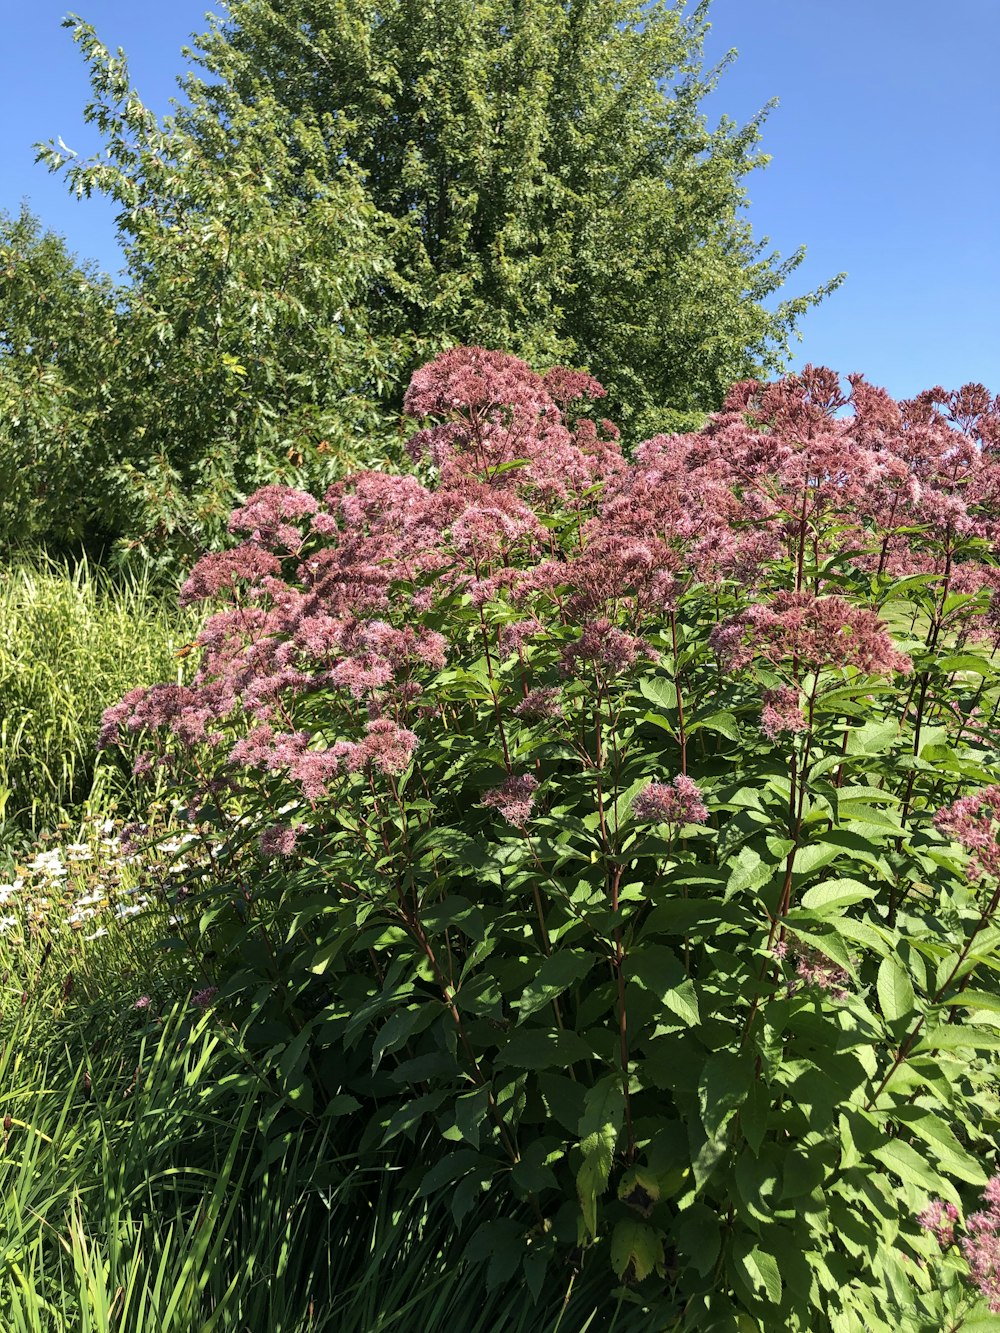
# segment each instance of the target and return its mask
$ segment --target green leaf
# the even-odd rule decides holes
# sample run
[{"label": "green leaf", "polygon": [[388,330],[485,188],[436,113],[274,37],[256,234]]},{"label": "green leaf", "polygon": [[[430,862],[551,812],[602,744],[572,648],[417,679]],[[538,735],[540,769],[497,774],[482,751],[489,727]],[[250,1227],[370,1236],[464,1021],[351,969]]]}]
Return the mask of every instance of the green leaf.
[{"label": "green leaf", "polygon": [[915,997],[912,983],[908,974],[896,957],[890,955],[883,959],[879,968],[877,980],[877,991],[881,1010],[887,1021],[893,1023],[911,1014],[914,1009]]},{"label": "green leaf", "polygon": [[645,678],[640,681],[639,688],[642,695],[646,700],[665,710],[672,710],[676,708],[677,702],[677,691],[674,683],[659,677]]},{"label": "green leaf", "polygon": [[899,729],[895,719],[882,722],[874,721],[857,728],[851,728],[848,735],[846,749],[848,755],[860,755],[871,756],[884,753],[890,749],[899,736]]},{"label": "green leaf", "polygon": [[720,1252],[722,1239],[720,1217],[718,1211],[697,1200],[685,1206],[675,1224],[674,1238],[679,1253],[689,1259],[691,1265],[703,1278],[712,1270]]},{"label": "green leaf", "polygon": [[436,1006],[429,1009],[426,1003],[399,1010],[389,1018],[380,1030],[372,1046],[372,1073],[377,1070],[383,1056],[399,1049],[419,1027],[426,1026],[436,1015]]},{"label": "green leaf", "polygon": [[966,1151],[948,1125],[932,1112],[910,1104],[895,1106],[890,1113],[893,1118],[927,1143],[935,1154],[944,1170],[973,1185],[984,1186],[989,1178],[980,1162]]},{"label": "green leaf", "polygon": [[775,1257],[756,1246],[743,1257],[742,1262],[753,1288],[757,1289],[763,1287],[769,1301],[773,1304],[779,1304],[782,1296],[782,1282],[777,1261]]},{"label": "green leaf", "polygon": [[544,959],[534,980],[526,987],[517,1003],[520,1012],[519,1023],[555,999],[569,987],[579,983],[588,974],[595,962],[594,955],[580,951],[561,949]]},{"label": "green leaf", "polygon": [[944,1005],[967,1008],[971,1010],[979,1010],[1000,1013],[1000,994],[973,990],[967,990],[958,995],[952,996],[940,1002]]},{"label": "green leaf", "polygon": [[914,1049],[915,1052],[970,1049],[975,1050],[1000,1050],[1000,1031],[992,1030],[969,1025],[942,1025],[925,1032]]},{"label": "green leaf", "polygon": [[698,1024],[701,1020],[694,983],[686,976],[683,968],[673,951],[665,945],[652,943],[636,946],[628,955],[625,967],[626,975],[635,980],[647,991],[658,998],[663,1005],[690,1025]]},{"label": "green leaf", "polygon": [[664,1263],[663,1233],[646,1223],[638,1220],[624,1219],[617,1224],[612,1235],[611,1246],[611,1259],[613,1270],[619,1278],[628,1283],[641,1282]]},{"label": "green leaf", "polygon": [[835,913],[841,909],[874,896],[876,890],[871,886],[849,878],[843,878],[821,883],[809,889],[800,900],[801,906],[820,915]]},{"label": "green leaf", "polygon": [[478,1149],[483,1125],[488,1121],[489,1091],[488,1087],[482,1087],[458,1097],[455,1103],[455,1121],[458,1129],[464,1139]]},{"label": "green leaf", "polygon": [[743,847],[732,863],[732,868],[726,888],[726,898],[728,899],[738,894],[761,888],[771,880],[775,872],[775,865],[763,862],[759,854],[750,847]]},{"label": "green leaf", "polygon": [[697,719],[691,722],[688,728],[688,734],[690,735],[701,729],[713,731],[734,742],[739,742],[741,738],[739,726],[735,716],[731,713],[723,711],[714,713],[702,719]]},{"label": "green leaf", "polygon": [[951,1185],[930,1168],[924,1158],[909,1144],[899,1139],[895,1139],[873,1150],[872,1155],[894,1172],[906,1185],[912,1182],[921,1186],[933,1195],[943,1196],[959,1202]]},{"label": "green leaf", "polygon": [[597,1236],[597,1201],[606,1190],[614,1152],[624,1113],[624,1095],[620,1076],[610,1075],[603,1078],[586,1094],[584,1111],[579,1129],[583,1162],[577,1174],[577,1191],[585,1223],[591,1236]]},{"label": "green leaf", "polygon": [[737,1107],[742,1104],[754,1082],[755,1074],[753,1061],[748,1053],[740,1054],[726,1050],[714,1052],[706,1061],[699,1080],[699,1100],[703,1125],[710,1138],[716,1137]]},{"label": "green leaf", "polygon": [[557,1067],[565,1067],[578,1060],[590,1058],[594,1053],[592,1047],[572,1030],[531,1029],[519,1028],[511,1037],[495,1058],[495,1066],[535,1070]]}]

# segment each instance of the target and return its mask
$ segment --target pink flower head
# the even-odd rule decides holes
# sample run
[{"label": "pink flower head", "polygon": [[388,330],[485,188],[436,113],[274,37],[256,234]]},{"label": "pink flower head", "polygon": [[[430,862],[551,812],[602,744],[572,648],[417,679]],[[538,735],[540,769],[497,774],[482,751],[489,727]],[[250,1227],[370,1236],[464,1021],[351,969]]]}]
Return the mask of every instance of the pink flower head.
[{"label": "pink flower head", "polygon": [[867,675],[887,675],[912,671],[911,659],[897,651],[885,626],[873,611],[856,607],[841,596],[815,596],[806,592],[779,592],[770,604],[754,604],[738,616],[719,623],[710,635],[710,644],[724,662],[734,670],[744,666],[758,656],[776,665],[793,660],[810,669],[853,667]]},{"label": "pink flower head", "polygon": [[952,804],[939,810],[934,817],[935,827],[951,836],[972,854],[968,867],[969,877],[975,881],[987,875],[1000,879],[1000,786],[992,786],[974,794],[961,798]]},{"label": "pink flower head", "polygon": [[772,949],[772,954],[780,960],[788,959],[794,963],[797,979],[788,984],[789,993],[795,993],[800,986],[814,987],[830,993],[837,1000],[848,999],[849,974],[818,950],[802,945],[790,945],[783,940]]},{"label": "pink flower head", "polygon": [[547,718],[562,716],[562,710],[559,703],[560,693],[558,689],[550,687],[537,687],[529,692],[513,710],[516,715],[528,721],[537,721]]},{"label": "pink flower head", "polygon": [[918,1223],[926,1230],[932,1232],[942,1248],[946,1248],[953,1243],[955,1226],[958,1216],[958,1211],[954,1204],[933,1199],[918,1216]]},{"label": "pink flower head", "polygon": [[195,1007],[203,1011],[211,1007],[218,993],[218,988],[214,986],[209,986],[195,993],[191,997],[191,1004]]},{"label": "pink flower head", "polygon": [[638,820],[672,824],[676,826],[687,824],[703,824],[707,822],[708,812],[698,785],[685,775],[676,775],[670,784],[651,782],[635,797],[632,807],[633,816]]},{"label": "pink flower head", "polygon": [[984,1201],[988,1204],[987,1208],[968,1217],[966,1227],[968,1233],[961,1243],[962,1252],[969,1265],[972,1279],[989,1302],[990,1310],[995,1313],[1000,1313],[1000,1176],[993,1176],[984,1193]]},{"label": "pink flower head", "polygon": [[278,824],[269,827],[263,831],[260,837],[260,849],[263,856],[267,858],[283,857],[290,856],[294,851],[298,839],[295,830],[288,825]]},{"label": "pink flower head", "polygon": [[481,804],[488,808],[495,808],[509,823],[523,828],[531,814],[534,801],[534,793],[539,785],[532,775],[517,776],[512,774],[499,787],[485,793]]},{"label": "pink flower head", "polygon": [[641,655],[651,658],[657,657],[655,651],[641,639],[617,628],[606,618],[602,617],[586,624],[578,640],[565,648],[561,654],[561,665],[564,672],[572,675],[580,663],[592,664],[612,674],[617,674],[627,669]]},{"label": "pink flower head", "polygon": [[791,688],[784,687],[765,691],[760,730],[769,740],[774,741],[781,732],[796,733],[806,729],[807,724],[798,702],[798,692]]},{"label": "pink flower head", "polygon": [[411,731],[400,727],[390,718],[382,718],[368,723],[366,727],[367,736],[360,744],[356,763],[362,767],[372,767],[384,774],[400,774],[408,767],[418,743],[418,737]]}]

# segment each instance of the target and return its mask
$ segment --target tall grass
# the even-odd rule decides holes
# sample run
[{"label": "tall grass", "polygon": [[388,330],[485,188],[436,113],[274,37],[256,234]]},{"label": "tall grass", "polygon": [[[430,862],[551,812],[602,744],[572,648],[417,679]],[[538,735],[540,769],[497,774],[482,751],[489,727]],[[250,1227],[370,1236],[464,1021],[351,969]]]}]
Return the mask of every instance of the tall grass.
[{"label": "tall grass", "polygon": [[144,573],[114,576],[84,560],[72,565],[20,559],[0,569],[0,814],[9,840],[16,830],[38,831],[77,814],[86,802],[126,792],[125,776],[112,760],[96,759],[96,739],[102,710],[133,686],[177,678],[181,662],[175,655],[195,632],[195,618],[179,611],[170,593],[154,589]]}]

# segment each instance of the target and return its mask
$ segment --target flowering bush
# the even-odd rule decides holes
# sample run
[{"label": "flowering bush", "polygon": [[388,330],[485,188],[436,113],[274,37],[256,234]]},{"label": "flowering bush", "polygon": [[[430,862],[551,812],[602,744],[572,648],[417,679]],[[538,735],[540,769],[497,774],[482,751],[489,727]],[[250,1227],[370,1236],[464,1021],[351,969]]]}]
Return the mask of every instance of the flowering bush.
[{"label": "flowering bush", "polygon": [[425,1192],[449,1191],[456,1220],[480,1222],[468,1253],[489,1258],[493,1283],[522,1270],[534,1294],[559,1265],[606,1262],[658,1328],[838,1330],[958,1327],[976,1298],[960,1282],[929,1277],[933,1238],[919,1221],[935,1200],[959,1217],[993,1164],[1000,952],[1000,759],[996,753],[1000,405],[977,385],[897,403],[862,380],[811,369],[773,385],[741,384],[701,433],[650,439],[626,460],[613,427],[582,410],[603,392],[589,376],[559,369],[541,377],[503,353],[450,350],[413,377],[406,409],[425,423],[410,442],[415,475],[358,474],[316,497],[272,486],[256,493],[229,520],[238,544],[197,564],[182,598],[212,601],[194,682],[134,691],[105,714],[104,742],[135,745],[137,770],[163,775],[222,839],[213,886],[191,894],[219,988],[300,1118],[358,1114],[367,1124],[360,1152],[408,1137]]}]

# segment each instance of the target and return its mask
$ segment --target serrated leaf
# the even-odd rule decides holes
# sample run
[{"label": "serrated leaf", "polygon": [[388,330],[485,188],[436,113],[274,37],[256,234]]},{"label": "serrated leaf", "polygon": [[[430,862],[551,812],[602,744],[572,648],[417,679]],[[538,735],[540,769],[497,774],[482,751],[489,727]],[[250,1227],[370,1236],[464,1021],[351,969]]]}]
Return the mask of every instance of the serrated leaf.
[{"label": "serrated leaf", "polygon": [[593,1048],[575,1032],[570,1030],[529,1029],[521,1028],[515,1031],[496,1057],[494,1062],[497,1067],[509,1067],[534,1070],[567,1066],[578,1060],[593,1057]]},{"label": "serrated leaf", "polygon": [[651,943],[637,946],[627,955],[626,974],[659,1000],[665,1007],[691,1025],[700,1023],[701,1019],[694,984],[685,974],[683,968],[673,951],[664,944]]},{"label": "serrated leaf", "polygon": [[958,995],[950,997],[940,1002],[944,1005],[967,1008],[971,1010],[981,1010],[1000,1013],[1000,994],[980,991],[968,990]]},{"label": "serrated leaf", "polygon": [[942,1025],[924,1033],[914,1050],[916,1052],[939,1050],[954,1050],[966,1048],[976,1050],[1000,1050],[1000,1031],[966,1025]]},{"label": "serrated leaf", "polygon": [[759,854],[750,847],[744,847],[731,863],[732,867],[726,887],[726,899],[747,891],[761,888],[770,881],[776,871],[774,865],[763,862]]},{"label": "serrated leaf", "polygon": [[891,1114],[893,1119],[902,1124],[912,1133],[920,1137],[931,1147],[944,1170],[971,1184],[982,1186],[987,1183],[988,1177],[981,1164],[962,1146],[949,1126],[937,1116],[922,1108],[907,1103],[894,1108]]},{"label": "serrated leaf", "polygon": [[691,723],[687,733],[692,734],[700,729],[713,731],[734,742],[739,742],[741,738],[738,722],[733,714],[724,711],[714,713],[704,719],[697,719]]},{"label": "serrated leaf", "polygon": [[909,976],[896,957],[890,955],[881,961],[877,979],[877,990],[881,1012],[888,1022],[893,1023],[911,1014],[914,1010],[915,998],[913,987]]},{"label": "serrated leaf", "polygon": [[519,1014],[519,1023],[555,999],[568,988],[582,981],[591,969],[595,961],[593,954],[562,948],[543,960],[533,981],[528,984],[518,1002]]},{"label": "serrated leaf", "polygon": [[577,1174],[577,1191],[585,1224],[592,1238],[597,1236],[597,1201],[606,1189],[624,1113],[624,1095],[620,1077],[613,1075],[601,1079],[586,1095],[584,1112],[579,1129],[583,1162]]},{"label": "serrated leaf", "polygon": [[931,1193],[951,1199],[957,1203],[958,1198],[950,1184],[931,1169],[923,1157],[909,1144],[899,1139],[895,1139],[873,1150],[872,1155],[890,1169],[905,1183],[915,1182]]},{"label": "serrated leaf", "polygon": [[482,1127],[488,1120],[489,1089],[482,1087],[458,1097],[455,1103],[455,1119],[456,1125],[463,1138],[477,1149],[479,1148]]},{"label": "serrated leaf", "polygon": [[720,1252],[722,1239],[720,1218],[717,1211],[696,1200],[685,1207],[675,1223],[674,1239],[679,1253],[689,1259],[692,1267],[703,1277],[711,1271]]},{"label": "serrated leaf", "polygon": [[716,1137],[737,1107],[742,1104],[755,1080],[754,1066],[750,1056],[724,1050],[713,1053],[706,1061],[701,1074],[698,1091],[702,1122],[710,1138]]},{"label": "serrated leaf", "polygon": [[777,1261],[772,1255],[756,1246],[744,1256],[742,1263],[754,1288],[763,1287],[769,1301],[774,1304],[779,1304],[782,1296],[782,1282]]},{"label": "serrated leaf", "polygon": [[611,1260],[613,1269],[617,1276],[626,1282],[641,1282],[664,1263],[663,1234],[645,1222],[625,1218],[617,1224],[612,1235],[611,1246]]},{"label": "serrated leaf", "polygon": [[821,883],[810,888],[799,901],[803,907],[820,915],[834,912],[874,896],[876,890],[871,886],[849,878],[842,878]]},{"label": "serrated leaf", "polygon": [[642,695],[646,700],[665,710],[671,710],[677,707],[677,692],[675,686],[672,682],[659,677],[645,678],[640,681],[639,688]]}]

